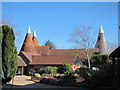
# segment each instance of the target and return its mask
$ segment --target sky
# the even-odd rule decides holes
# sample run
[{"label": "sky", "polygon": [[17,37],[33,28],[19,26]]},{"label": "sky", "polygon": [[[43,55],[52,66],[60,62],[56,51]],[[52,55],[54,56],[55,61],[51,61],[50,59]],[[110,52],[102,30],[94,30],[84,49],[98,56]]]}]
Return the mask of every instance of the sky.
[{"label": "sky", "polygon": [[118,12],[119,10],[118,15],[118,24],[119,28],[118,33],[118,44],[120,47],[120,1],[118,4]]},{"label": "sky", "polygon": [[35,30],[37,34],[40,46],[41,45],[43,45],[45,41],[50,40],[58,47],[56,48],[65,48],[65,49],[69,48],[73,48],[73,44],[69,42],[70,36],[74,31],[76,26],[83,25],[89,26],[93,27],[93,30],[97,33],[94,37],[94,39],[97,39],[98,34],[100,26],[102,25],[104,30],[106,39],[108,43],[118,43],[118,3],[116,2],[3,2],[2,5],[2,16],[3,20],[7,21],[9,24],[14,25],[13,27],[15,31],[16,39],[16,44],[19,49],[20,49],[23,42],[26,34],[27,32],[28,26],[30,26],[32,31]]}]

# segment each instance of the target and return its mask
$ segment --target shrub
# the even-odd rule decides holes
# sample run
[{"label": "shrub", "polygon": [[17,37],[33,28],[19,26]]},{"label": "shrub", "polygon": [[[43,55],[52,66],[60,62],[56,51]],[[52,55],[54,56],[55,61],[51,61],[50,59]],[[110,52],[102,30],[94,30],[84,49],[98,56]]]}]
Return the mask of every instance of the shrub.
[{"label": "shrub", "polygon": [[76,77],[72,74],[65,74],[62,78],[62,79],[71,81],[75,79]]},{"label": "shrub", "polygon": [[69,75],[73,75],[74,73],[71,69],[70,71],[66,71],[65,74],[69,76]]},{"label": "shrub", "polygon": [[39,72],[42,74],[44,73],[47,74],[52,74],[50,73],[55,74],[57,73],[57,69],[59,68],[55,67],[48,66],[48,67],[41,68]]},{"label": "shrub", "polygon": [[66,74],[67,73],[71,73],[72,71],[72,65],[70,64],[63,64],[61,70],[62,73]]},{"label": "shrub", "polygon": [[57,69],[59,68],[56,67],[51,67],[50,70],[51,68],[51,73],[56,74],[57,73]]},{"label": "shrub", "polygon": [[111,86],[112,82],[112,76],[111,71],[101,70],[97,71],[91,71],[90,74],[90,82],[91,86],[96,87],[107,86]]},{"label": "shrub", "polygon": [[34,76],[35,77],[41,77],[39,73],[35,73]]},{"label": "shrub", "polygon": [[51,73],[51,67],[49,66],[47,67],[46,67],[42,70],[44,70],[44,73],[49,74]]},{"label": "shrub", "polygon": [[88,76],[87,71],[88,71],[87,68],[79,68],[75,70],[75,74],[76,73],[83,77]]},{"label": "shrub", "polygon": [[57,77],[61,75],[58,73],[54,75]]},{"label": "shrub", "polygon": [[41,74],[45,73],[44,70],[46,68],[40,68],[39,73]]},{"label": "shrub", "polygon": [[41,77],[48,76],[50,77],[52,75],[48,74],[45,74],[45,73],[41,75]]},{"label": "shrub", "polygon": [[94,64],[92,65],[97,64],[106,64],[108,59],[108,55],[94,54],[96,55],[92,55],[90,59],[91,59],[91,64]]}]

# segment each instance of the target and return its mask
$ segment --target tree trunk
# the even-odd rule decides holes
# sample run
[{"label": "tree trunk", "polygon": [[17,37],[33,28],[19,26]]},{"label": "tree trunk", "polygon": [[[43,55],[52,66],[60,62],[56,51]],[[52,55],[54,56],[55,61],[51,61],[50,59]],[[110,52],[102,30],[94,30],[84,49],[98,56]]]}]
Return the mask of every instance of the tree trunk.
[{"label": "tree trunk", "polygon": [[89,70],[91,67],[90,62],[90,58],[88,58],[88,64]]}]

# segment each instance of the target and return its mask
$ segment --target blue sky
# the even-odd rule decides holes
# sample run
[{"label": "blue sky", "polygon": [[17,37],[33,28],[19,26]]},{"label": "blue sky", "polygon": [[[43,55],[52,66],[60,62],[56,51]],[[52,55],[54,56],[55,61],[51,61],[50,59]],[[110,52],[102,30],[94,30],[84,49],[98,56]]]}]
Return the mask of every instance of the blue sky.
[{"label": "blue sky", "polygon": [[[99,30],[100,25],[102,25],[104,30],[106,39],[108,43],[117,43],[118,41],[118,3],[116,2],[57,2],[16,2],[18,3],[12,2],[3,2],[2,7],[2,11],[3,19],[7,21],[11,24],[13,24],[16,26],[14,27],[16,34],[16,45],[20,48],[23,42],[25,35],[27,31],[28,26],[30,26],[32,31],[35,30],[36,30],[38,38],[40,45],[43,45],[44,42],[49,39],[49,40],[53,41],[58,48],[72,48],[73,44],[69,42],[68,42],[70,38],[70,34],[72,33],[76,26],[83,25],[85,25],[93,27],[95,32],[98,32]],[[97,37],[97,33],[94,37],[96,39]]]}]

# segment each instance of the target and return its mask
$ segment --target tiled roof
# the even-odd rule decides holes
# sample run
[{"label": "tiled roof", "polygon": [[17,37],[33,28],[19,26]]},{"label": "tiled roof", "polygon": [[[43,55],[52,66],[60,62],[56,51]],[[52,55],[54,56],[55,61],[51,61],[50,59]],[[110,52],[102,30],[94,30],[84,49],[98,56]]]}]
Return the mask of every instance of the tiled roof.
[{"label": "tiled roof", "polygon": [[120,46],[116,48],[109,56],[111,58],[120,58]]},{"label": "tiled roof", "polygon": [[34,37],[32,38],[34,46],[39,46],[38,40],[36,36],[32,36]]},{"label": "tiled roof", "polygon": [[[73,64],[76,57],[77,56],[79,56],[80,59],[85,58],[85,49],[49,49],[49,47],[47,46],[38,46],[40,47],[36,47],[36,51],[37,50],[42,52],[38,54],[34,53],[25,52],[21,52],[30,62],[30,64]],[[97,49],[90,49],[91,53],[98,52],[99,52],[99,49],[95,48]]]},{"label": "tiled roof", "polygon": [[42,54],[46,54],[44,55],[48,54],[48,53],[50,49],[49,50],[50,46],[37,46],[36,47],[35,46],[37,53]]},{"label": "tiled roof", "polygon": [[32,60],[32,54],[28,52],[21,52],[31,63]]},{"label": "tiled roof", "polygon": [[72,64],[74,61],[76,57],[75,55],[60,55],[56,56],[52,55],[48,56],[39,56],[41,55],[37,56],[39,55],[36,55],[32,56],[32,62],[29,64]]},{"label": "tiled roof", "polygon": [[32,62],[32,56],[35,55],[42,55],[40,54],[33,53],[27,52],[20,51],[22,52],[19,53],[21,53],[25,56],[26,56],[27,59],[31,62]]},{"label": "tiled roof", "polygon": [[36,53],[35,47],[33,43],[31,34],[29,33],[27,33],[24,41],[22,47],[20,51],[28,52],[35,53]]},{"label": "tiled roof", "polygon": [[[77,54],[81,56],[82,55],[83,56],[86,50],[87,49],[51,49],[48,54],[49,55],[76,55]],[[89,53],[99,52],[99,49],[98,48],[94,48],[89,50],[91,52]]]},{"label": "tiled roof", "polygon": [[18,66],[27,66],[27,65],[20,56],[17,57],[18,61]]}]

